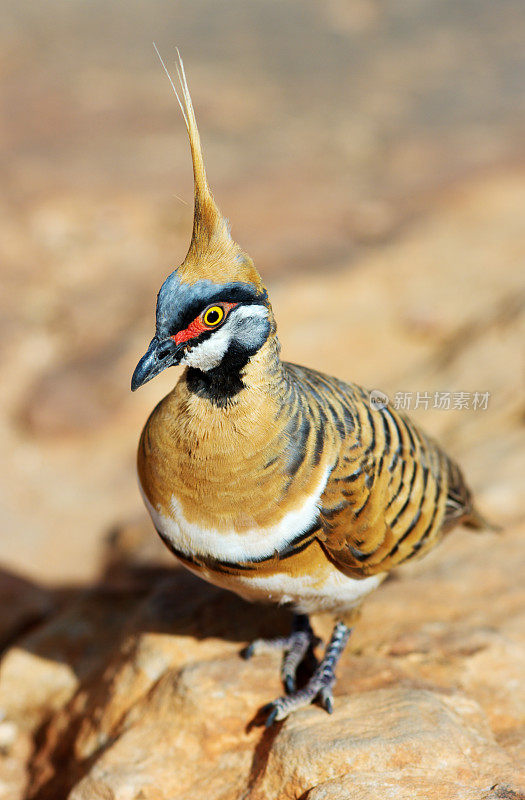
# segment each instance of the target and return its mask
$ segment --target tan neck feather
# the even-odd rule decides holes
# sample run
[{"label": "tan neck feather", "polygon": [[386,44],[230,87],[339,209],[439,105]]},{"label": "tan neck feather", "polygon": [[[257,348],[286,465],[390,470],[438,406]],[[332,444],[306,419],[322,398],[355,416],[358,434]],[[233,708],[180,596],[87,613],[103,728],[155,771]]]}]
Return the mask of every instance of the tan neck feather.
[{"label": "tan neck feather", "polygon": [[278,388],[283,379],[283,367],[280,358],[280,344],[275,332],[275,326],[273,326],[273,330],[264,345],[251,357],[246,366],[241,373],[243,381],[247,389],[251,389],[269,394],[273,394],[278,391]]}]

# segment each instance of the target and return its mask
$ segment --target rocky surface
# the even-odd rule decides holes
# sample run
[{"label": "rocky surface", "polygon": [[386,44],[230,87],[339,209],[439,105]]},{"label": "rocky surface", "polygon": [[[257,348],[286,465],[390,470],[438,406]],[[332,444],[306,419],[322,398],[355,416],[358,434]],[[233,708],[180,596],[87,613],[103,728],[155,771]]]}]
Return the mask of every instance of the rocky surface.
[{"label": "rocky surface", "polygon": [[[250,637],[285,631],[289,621],[285,611],[249,605],[196,579],[184,570],[156,567],[137,548],[133,564],[128,542],[118,569],[114,540],[105,585],[56,602],[63,605],[6,651],[0,669],[0,703],[5,719],[0,725],[4,797],[18,797],[25,781],[27,796],[36,800],[108,798],[154,800],[199,797],[231,799],[382,797],[471,800],[523,797],[525,646],[523,525],[515,525],[501,535],[458,532],[422,562],[405,567],[370,598],[339,668],[334,714],[330,716],[317,707],[308,708],[265,731],[261,706],[280,693],[278,654],[263,654],[246,663],[238,653]],[[316,629],[326,637],[330,620],[315,618]]]},{"label": "rocky surface", "polygon": [[[213,0],[192,4],[118,2],[94,6],[53,0],[44,5],[6,1],[0,45],[3,86],[9,109],[0,132],[6,178],[0,208],[0,270],[7,290],[0,299],[0,395],[5,413],[0,421],[2,516],[0,591],[0,800],[347,800],[517,800],[525,797],[525,553],[523,349],[525,338],[525,191],[523,101],[518,73],[523,61],[523,7],[513,0],[403,2],[252,3],[232,2],[219,13]],[[178,569],[147,521],[135,483],[134,456],[138,434],[148,412],[178,376],[173,369],[131,396],[129,375],[152,333],[154,295],[166,273],[185,253],[192,209],[173,196],[191,197],[189,157],[181,120],[150,52],[151,38],[170,51],[172,26],[185,55],[217,198],[268,280],[285,357],[396,395],[411,393],[412,416],[460,460],[484,512],[503,527],[501,534],[456,531],[424,560],[399,569],[368,601],[338,670],[333,716],[314,706],[265,731],[261,707],[280,693],[278,654],[264,654],[245,663],[238,654],[248,640],[288,630],[285,611],[248,605]],[[414,408],[417,393],[490,392],[487,410]],[[313,624],[326,640],[331,622],[319,616]]]}]

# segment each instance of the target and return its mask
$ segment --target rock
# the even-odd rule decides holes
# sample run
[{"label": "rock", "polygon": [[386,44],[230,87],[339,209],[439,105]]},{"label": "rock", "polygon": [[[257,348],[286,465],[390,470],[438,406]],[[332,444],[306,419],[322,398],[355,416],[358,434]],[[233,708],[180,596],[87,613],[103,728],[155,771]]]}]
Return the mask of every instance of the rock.
[{"label": "rock", "polygon": [[0,651],[27,630],[38,623],[52,611],[55,606],[55,601],[51,592],[20,576],[1,570],[0,575]]},{"label": "rock", "polygon": [[[230,704],[237,696],[237,711],[228,711],[236,719],[236,729],[243,730],[270,687],[275,694],[279,692],[278,669],[272,669],[272,676],[250,668],[239,656],[240,648],[253,631],[253,608],[240,600],[203,583],[185,571],[177,570],[171,578],[166,575],[128,617],[120,642],[98,670],[80,684],[77,691],[47,726],[45,742],[34,760],[34,797],[62,797],[103,753],[118,740],[124,748],[129,739],[139,750],[143,722],[159,733],[158,748],[162,752],[173,747],[168,729],[179,730],[177,736],[191,742],[212,740],[211,733],[221,716],[220,703]],[[269,635],[276,630],[284,631],[289,623],[288,614],[269,608],[258,618],[259,635]],[[178,691],[192,711],[187,713],[187,732],[181,724],[178,701],[172,700],[174,682],[179,687]],[[246,693],[235,689],[238,668],[244,667]],[[182,745],[177,751],[182,761],[175,773],[179,776],[187,759],[182,759]],[[156,759],[156,747],[148,746],[148,758]],[[227,682],[222,688],[214,686],[219,676]],[[199,700],[199,687],[209,686],[203,697]],[[136,780],[130,763],[129,771],[130,779]],[[219,703],[215,711],[211,711],[211,702]],[[204,716],[195,712],[202,707]],[[165,763],[173,764],[171,756]]]},{"label": "rock", "polygon": [[105,661],[123,635],[128,618],[140,604],[141,592],[124,589],[118,593],[109,588],[80,592],[75,596],[69,595],[63,609],[58,609],[44,624],[22,637],[6,651],[0,663],[0,713],[7,723],[16,722],[25,732],[33,732],[56,711],[62,708],[72,696],[81,681],[88,679]]},{"label": "rock", "polygon": [[[490,787],[502,786],[517,798],[524,785],[519,766],[522,719],[523,630],[520,624],[524,604],[519,568],[511,581],[506,568],[509,558],[518,568],[523,527],[501,536],[458,533],[420,564],[404,568],[401,578],[390,580],[369,600],[339,669],[334,715],[329,716],[316,706],[303,710],[266,732],[261,727],[260,707],[280,693],[278,653],[265,654],[244,663],[238,652],[248,638],[287,630],[287,615],[275,609],[251,606],[196,579],[184,570],[158,572],[155,588],[128,595],[126,619],[114,647],[101,646],[98,662],[80,681],[68,701],[52,713],[34,760],[29,797],[39,800],[69,797],[79,800],[95,797],[185,800],[205,794],[212,800],[318,797],[343,797],[353,785],[357,797],[370,798],[384,785],[384,796],[444,800],[497,797]],[[78,602],[66,628],[76,628],[92,613],[89,603]],[[325,637],[330,627],[321,616],[313,624]],[[132,552],[126,540],[126,558]]]},{"label": "rock", "polygon": [[[331,796],[335,798],[334,779],[361,787],[363,797],[371,796],[383,780],[395,791],[408,791],[420,782],[430,798],[469,798],[486,791],[497,782],[515,778],[517,769],[505,751],[495,742],[484,714],[477,704],[458,692],[448,694],[407,686],[380,689],[337,700],[333,716],[323,715],[318,708],[306,709],[268,732],[247,724],[265,700],[279,691],[276,658],[246,664],[234,656],[201,663],[193,663],[181,669],[166,668],[153,679],[151,690],[143,691],[103,737],[86,736],[85,723],[78,728],[74,750],[77,760],[38,788],[33,796],[39,800],[66,795],[75,800],[109,796],[117,800],[136,797],[152,800],[187,799],[197,796],[234,800],[241,796],[251,800],[267,800],[303,797],[310,788],[331,781]],[[53,725],[47,734],[63,753],[65,730],[51,738]],[[84,722],[89,720],[91,703],[83,702]]]},{"label": "rock", "polygon": [[25,793],[28,785],[28,766],[34,751],[34,742],[31,736],[14,725],[9,737],[14,736],[8,745],[4,745],[0,751],[0,797],[4,800],[21,800],[25,797]]},{"label": "rock", "polygon": [[[254,785],[249,796],[255,800],[303,797],[310,788],[331,780],[331,792],[326,797],[338,797],[333,780],[339,779],[339,790],[356,784],[357,797],[397,797],[400,790],[406,795],[418,782],[424,782],[427,798],[473,797],[474,789],[479,795],[514,770],[512,762],[491,737],[486,720],[478,705],[458,693],[443,695],[427,690],[397,687],[369,692],[341,701],[331,720],[320,719],[314,710],[309,709],[288,720],[275,738],[263,776]],[[307,797],[323,797],[323,790],[308,792]]]},{"label": "rock", "polygon": [[69,664],[43,658],[20,647],[12,647],[2,659],[0,670],[0,710],[10,720],[15,720],[26,729],[33,730],[54,710],[60,708],[69,698],[75,689],[77,682],[74,672]]},{"label": "rock", "polygon": [[522,800],[525,796],[521,791],[517,792],[506,786],[492,786],[486,794],[480,795],[480,790],[471,785],[445,781],[435,782],[424,778],[385,778],[372,775],[364,776],[364,781],[360,775],[354,775],[325,782],[304,795],[304,800],[345,800],[350,797],[354,800],[375,800],[379,797],[389,800],[440,800],[443,796],[450,800]]}]

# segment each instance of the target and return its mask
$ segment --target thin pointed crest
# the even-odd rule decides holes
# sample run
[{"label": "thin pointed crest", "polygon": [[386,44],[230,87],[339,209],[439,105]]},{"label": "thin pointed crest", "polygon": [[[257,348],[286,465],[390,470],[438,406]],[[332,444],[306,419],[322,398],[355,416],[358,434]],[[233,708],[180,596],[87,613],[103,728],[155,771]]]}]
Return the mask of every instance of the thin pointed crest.
[{"label": "thin pointed crest", "polygon": [[153,43],[156,52],[173,89],[182,112],[189,138],[193,165],[195,201],[194,232],[193,239],[204,224],[210,235],[217,231],[217,227],[223,227],[227,230],[227,226],[216,205],[208,185],[202,152],[201,144],[192,101],[188,85],[183,62],[178,48],[176,49],[178,60],[176,68],[180,87],[180,94],[155,43]]},{"label": "thin pointed crest", "polygon": [[[182,59],[178,48],[176,49],[179,62],[177,69],[178,78],[182,89],[184,108],[183,113],[190,141],[190,145],[192,157],[196,194],[205,195],[213,202],[206,176],[200,139],[193,106]],[[182,106],[179,99],[179,104]]]},{"label": "thin pointed crest", "polygon": [[183,115],[189,138],[192,158],[194,179],[194,214],[192,238],[186,259],[180,269],[189,283],[201,278],[207,278],[218,282],[226,277],[251,282],[264,289],[261,279],[251,260],[233,240],[230,235],[228,223],[217,207],[207,181],[199,133],[182,58],[178,48],[176,50],[178,59],[177,74],[180,86],[180,95],[155,43],[155,50],[175,94]]}]

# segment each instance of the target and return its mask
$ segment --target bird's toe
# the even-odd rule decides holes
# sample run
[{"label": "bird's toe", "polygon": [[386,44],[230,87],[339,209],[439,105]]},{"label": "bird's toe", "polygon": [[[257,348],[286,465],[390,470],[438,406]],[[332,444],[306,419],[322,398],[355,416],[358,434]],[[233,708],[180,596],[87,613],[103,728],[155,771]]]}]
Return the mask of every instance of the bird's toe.
[{"label": "bird's toe", "polygon": [[317,665],[314,649],[320,641],[311,628],[308,618],[304,615],[295,615],[292,630],[288,636],[263,639],[256,639],[241,651],[242,658],[248,659],[259,653],[281,650],[283,654],[281,669],[281,678],[285,689],[288,694],[294,693],[296,689],[296,678],[298,669],[303,662],[307,663],[308,669],[311,675]]}]

